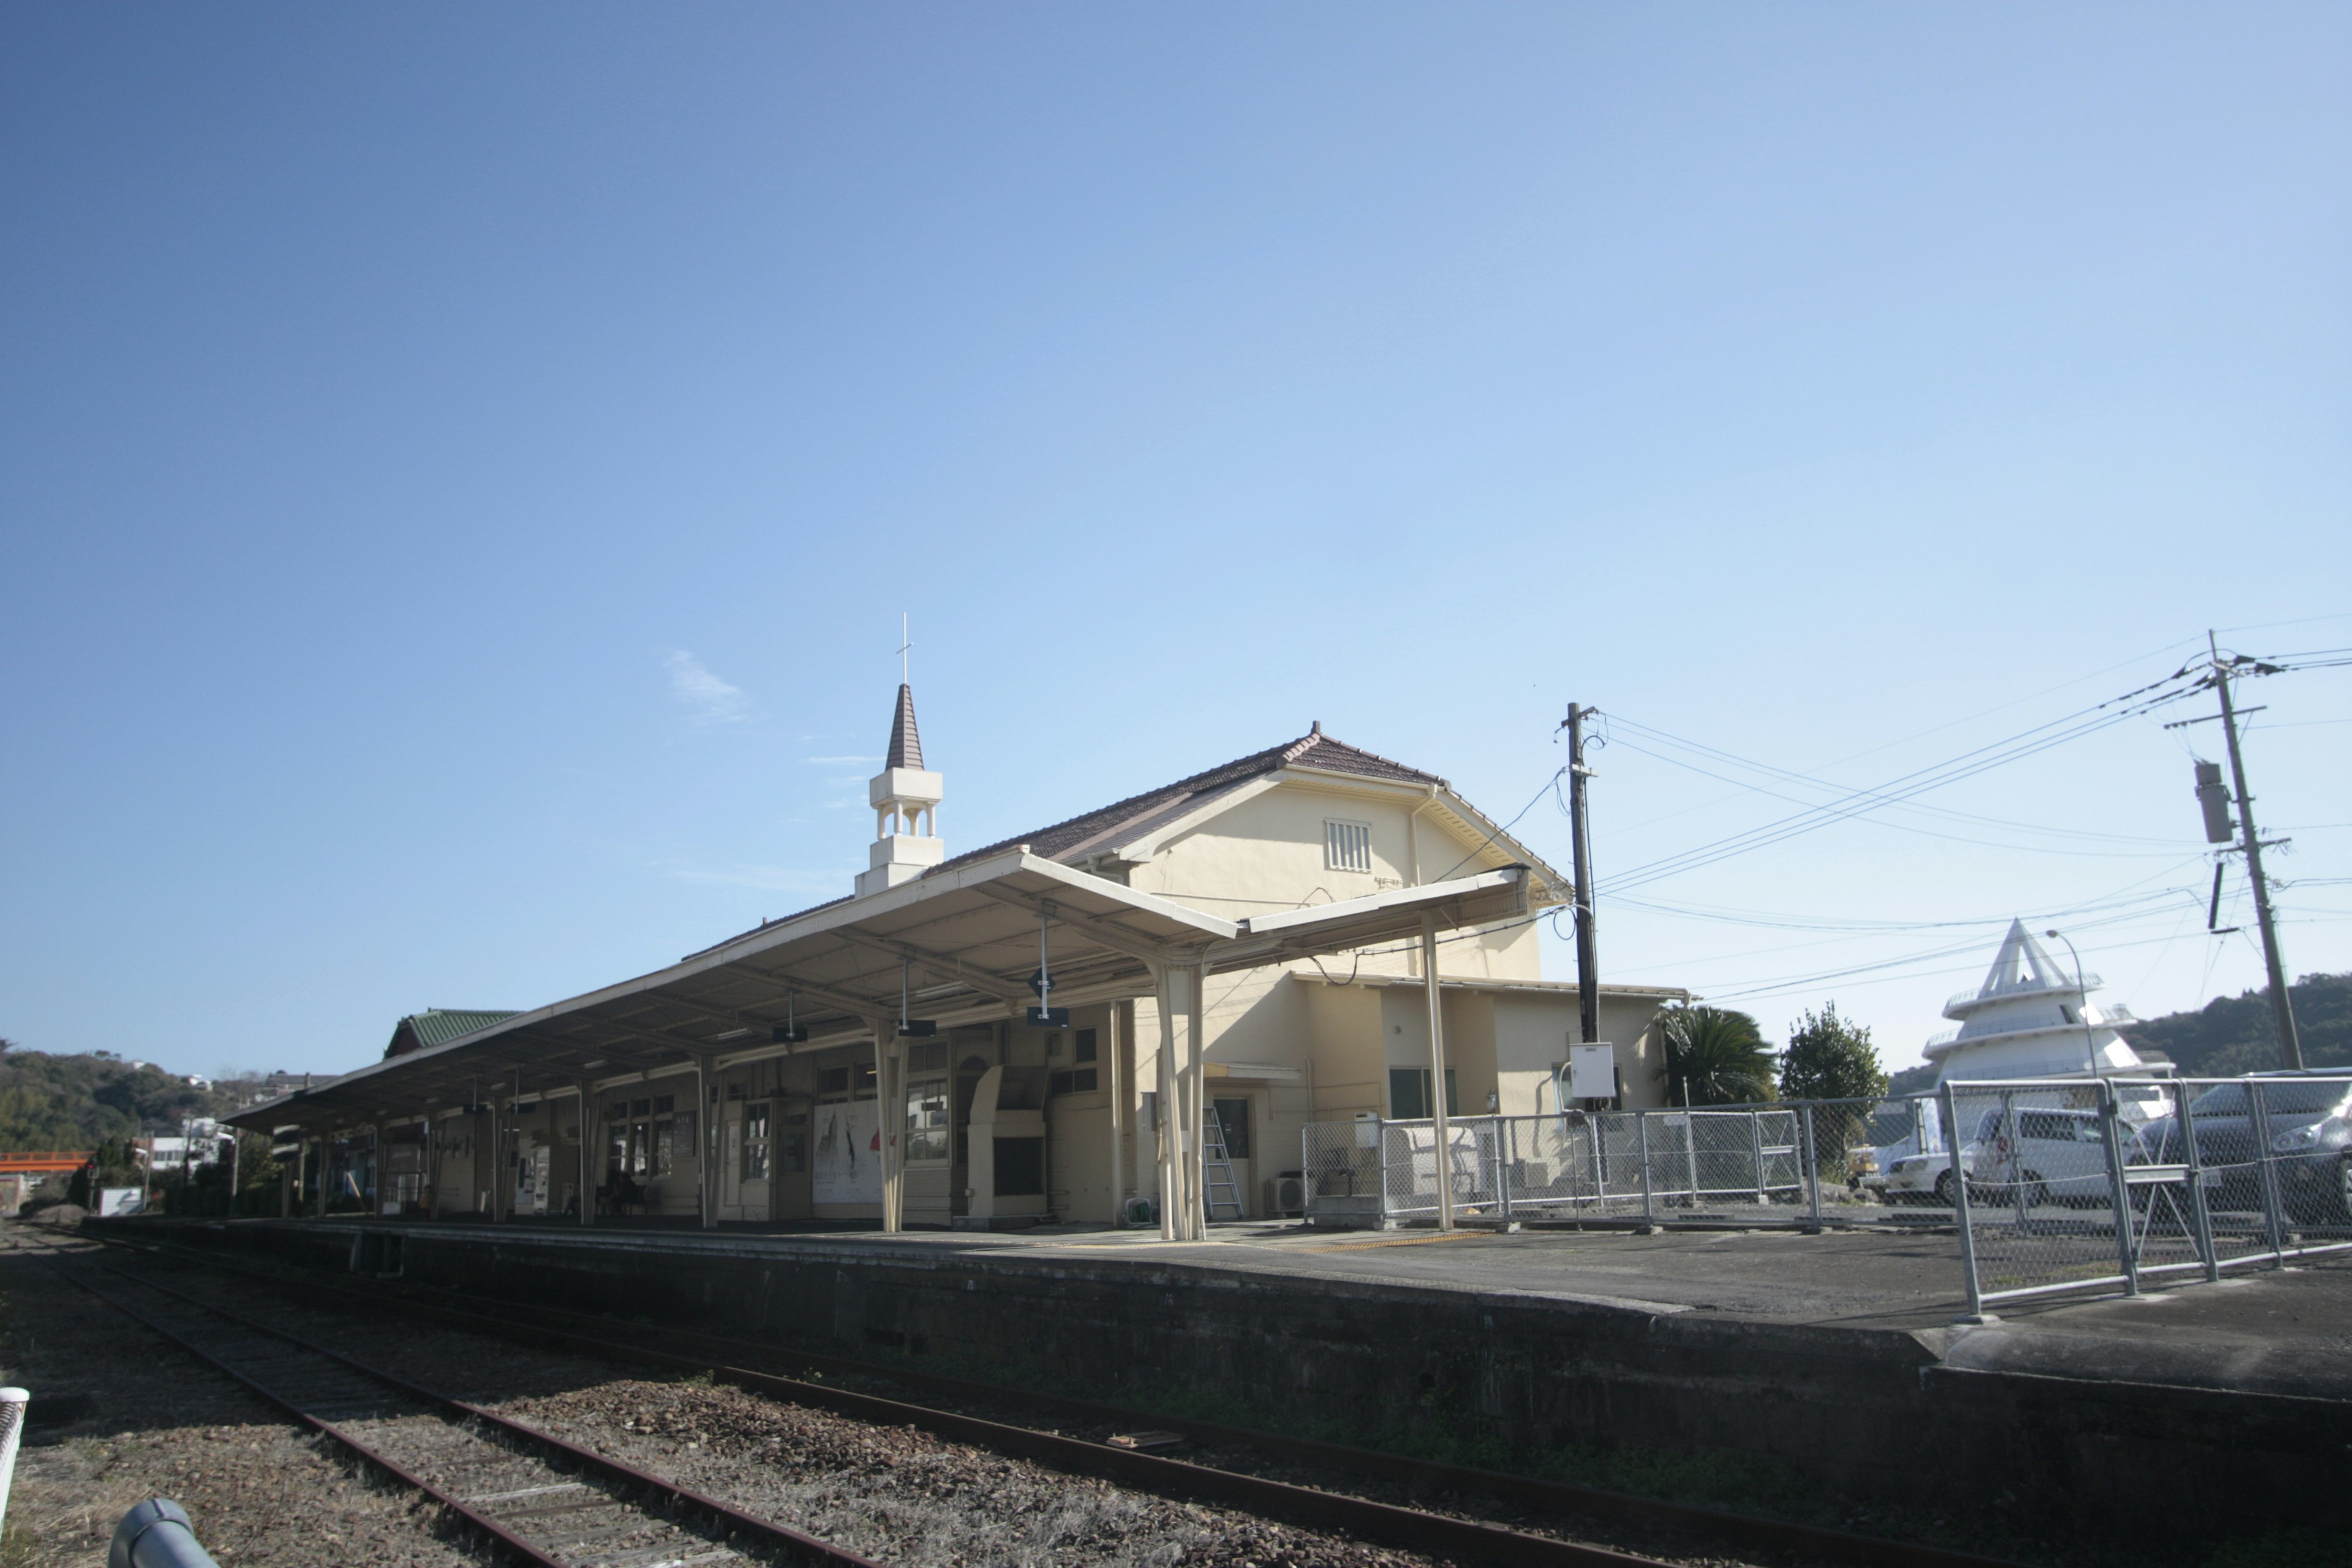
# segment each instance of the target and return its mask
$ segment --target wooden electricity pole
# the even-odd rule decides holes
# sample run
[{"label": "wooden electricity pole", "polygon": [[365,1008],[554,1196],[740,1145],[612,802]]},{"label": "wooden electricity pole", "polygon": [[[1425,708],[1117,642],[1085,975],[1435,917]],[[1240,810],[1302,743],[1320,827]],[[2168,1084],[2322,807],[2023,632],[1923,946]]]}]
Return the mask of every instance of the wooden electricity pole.
[{"label": "wooden electricity pole", "polygon": [[1566,721],[1570,747],[1569,795],[1571,821],[1574,888],[1575,943],[1578,974],[1580,1040],[1587,1045],[1598,1042],[1598,981],[1586,786],[1592,771],[1584,763],[1583,721],[1597,710],[1570,703]]},{"label": "wooden electricity pole", "polygon": [[2298,1071],[2304,1065],[2261,854],[2263,846],[2252,810],[2231,695],[2232,662],[2221,661],[2216,645],[2212,649],[2212,663],[2235,793],[2242,847],[2245,854],[2267,973],[2274,1028],[2285,1068]]}]

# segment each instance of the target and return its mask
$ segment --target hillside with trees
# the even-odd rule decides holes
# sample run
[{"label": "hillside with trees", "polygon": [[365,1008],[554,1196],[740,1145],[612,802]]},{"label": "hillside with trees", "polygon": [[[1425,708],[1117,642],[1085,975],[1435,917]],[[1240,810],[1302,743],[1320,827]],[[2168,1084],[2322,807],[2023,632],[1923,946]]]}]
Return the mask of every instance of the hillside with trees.
[{"label": "hillside with trees", "polygon": [[221,1080],[205,1089],[151,1064],[125,1060],[108,1052],[58,1056],[17,1047],[0,1040],[0,1150],[93,1149],[142,1135],[177,1135],[184,1118],[222,1115],[253,1100],[259,1089],[258,1079]]},{"label": "hillside with trees", "polygon": [[[2162,1051],[2183,1077],[2211,1077],[2273,1069],[2280,1066],[2266,990],[2249,989],[2233,997],[2217,997],[2200,1010],[2172,1014],[2127,1026],[2123,1032],[2136,1049]],[[2307,1067],[2352,1066],[2352,973],[2311,973],[2290,984],[2289,992],[2305,1062]]]}]

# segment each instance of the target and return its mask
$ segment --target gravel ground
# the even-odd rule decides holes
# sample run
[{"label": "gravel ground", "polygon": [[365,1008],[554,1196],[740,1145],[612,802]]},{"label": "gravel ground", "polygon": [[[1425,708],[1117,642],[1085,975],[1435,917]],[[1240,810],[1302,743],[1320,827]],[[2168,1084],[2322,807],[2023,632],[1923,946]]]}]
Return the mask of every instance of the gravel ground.
[{"label": "gravel ground", "polygon": [[1218,1565],[1232,1568],[1361,1568],[1429,1561],[1211,1507],[1185,1505],[937,1438],[915,1428],[880,1426],[721,1386],[624,1379],[562,1394],[507,1401],[500,1414],[666,1475],[870,1556],[910,1568],[959,1568],[967,1564]]},{"label": "gravel ground", "polygon": [[435,1519],[408,1495],[353,1476],[341,1458],[228,1380],[81,1293],[12,1237],[0,1256],[0,1380],[29,1389],[31,1432],[19,1458],[0,1546],[0,1568],[101,1568],[115,1524],[127,1509],[152,1496],[169,1497],[189,1510],[200,1538],[225,1568],[315,1568],[321,1561],[432,1568],[476,1561],[435,1533]]}]

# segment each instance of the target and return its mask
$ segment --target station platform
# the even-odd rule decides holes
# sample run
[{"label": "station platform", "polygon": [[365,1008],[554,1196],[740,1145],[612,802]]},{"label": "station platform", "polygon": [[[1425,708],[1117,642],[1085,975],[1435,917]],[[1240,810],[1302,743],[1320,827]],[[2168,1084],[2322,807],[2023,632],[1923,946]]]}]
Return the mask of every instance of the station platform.
[{"label": "station platform", "polygon": [[[1993,1323],[1955,1326],[1965,1308],[1953,1237],[1921,1225],[1840,1228],[1811,1235],[1780,1229],[1591,1230],[1331,1232],[1286,1222],[1219,1224],[1202,1243],[1162,1243],[1155,1231],[1068,1224],[1007,1232],[917,1230],[893,1236],[851,1226],[688,1227],[622,1222],[588,1227],[548,1222],[423,1226],[471,1236],[544,1236],[650,1252],[841,1258],[1083,1265],[1090,1269],[1199,1270],[1534,1302],[1555,1301],[1619,1312],[1900,1334],[1948,1365],[2352,1401],[2352,1255],[2326,1255],[2282,1268],[2235,1268],[2218,1284],[2179,1284],[2130,1299],[2116,1293],[2058,1296],[2005,1304]],[[397,1221],[322,1221],[373,1227]]]}]

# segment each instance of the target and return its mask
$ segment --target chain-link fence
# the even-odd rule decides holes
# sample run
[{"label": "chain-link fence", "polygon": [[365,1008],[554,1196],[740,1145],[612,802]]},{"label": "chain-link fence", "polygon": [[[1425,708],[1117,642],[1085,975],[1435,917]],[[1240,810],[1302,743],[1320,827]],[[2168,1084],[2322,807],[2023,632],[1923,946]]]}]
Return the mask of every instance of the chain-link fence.
[{"label": "chain-link fence", "polygon": [[1570,1111],[1533,1116],[1448,1118],[1442,1159],[1437,1130],[1431,1120],[1310,1123],[1303,1131],[1308,1214],[1323,1223],[1366,1224],[1433,1216],[1440,1209],[1441,1169],[1450,1182],[1455,1213],[1484,1217],[1655,1218],[1665,1213],[1731,1206],[1779,1207],[1785,1221],[1801,1206],[1811,1222],[1819,1221],[1811,1106],[1794,1105],[1640,1111]]},{"label": "chain-link fence", "polygon": [[1938,1091],[1946,1144],[1958,1154],[1940,1156],[1948,1201],[1953,1205],[1971,1312],[2000,1300],[2090,1287],[2119,1286],[2135,1294],[2146,1280],[2216,1279],[2222,1268],[2352,1245],[2352,1075],[2297,1074],[2222,1080],[2119,1079],[1948,1083]]},{"label": "chain-link fence", "polygon": [[1853,1189],[1840,1217],[1857,1219],[1879,1204],[1874,1223],[1905,1223],[1953,1236],[1972,1314],[1999,1300],[2065,1290],[2217,1279],[2221,1268],[2352,1246],[2352,1069],[2224,1079],[2053,1079],[1946,1083],[1933,1095],[1896,1099],[1448,1119],[1444,1146],[1431,1120],[1308,1123],[1302,1135],[1307,1214],[1316,1223],[1372,1226],[1434,1219],[1444,1183],[1458,1218],[1822,1226],[1824,1186]]}]

